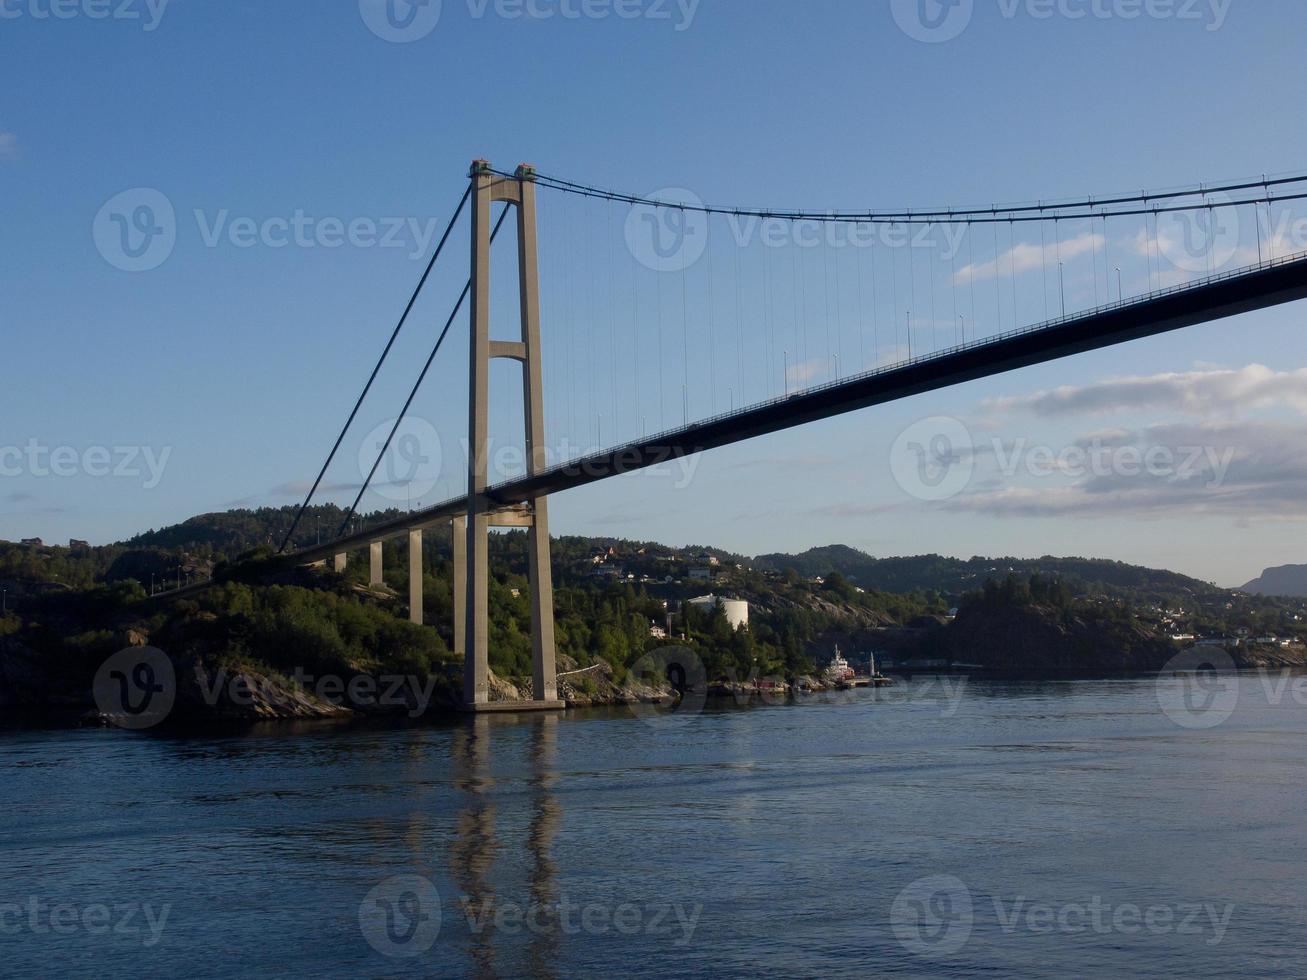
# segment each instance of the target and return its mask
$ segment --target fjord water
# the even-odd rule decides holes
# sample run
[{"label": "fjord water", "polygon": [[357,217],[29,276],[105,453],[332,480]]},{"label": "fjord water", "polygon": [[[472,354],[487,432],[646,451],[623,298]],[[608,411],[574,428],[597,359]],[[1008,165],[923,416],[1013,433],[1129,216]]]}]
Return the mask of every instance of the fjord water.
[{"label": "fjord water", "polygon": [[[1178,679],[1032,682],[914,680],[886,692],[768,707],[717,706],[656,724],[625,709],[393,728],[271,725],[239,734],[137,734],[114,731],[11,731],[0,734],[3,886],[0,935],[5,977],[507,976],[1223,976],[1307,975],[1307,809],[1303,786],[1307,709],[1274,679],[1243,674],[1230,716],[1206,729],[1177,724],[1160,706]],[[55,931],[48,920],[54,906],[72,906]]]}]

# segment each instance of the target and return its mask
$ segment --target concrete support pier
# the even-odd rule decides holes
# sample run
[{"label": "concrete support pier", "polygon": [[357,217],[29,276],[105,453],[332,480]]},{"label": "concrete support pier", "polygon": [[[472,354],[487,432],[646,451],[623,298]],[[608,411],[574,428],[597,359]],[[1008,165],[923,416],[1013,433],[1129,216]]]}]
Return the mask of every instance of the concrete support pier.
[{"label": "concrete support pier", "polygon": [[466,638],[467,572],[466,558],[467,550],[467,521],[464,516],[452,519],[453,581],[454,638],[454,653],[466,660],[467,647]]},{"label": "concrete support pier", "polygon": [[334,556],[333,568],[336,573],[343,573],[347,570],[348,553],[340,553]]},{"label": "concrete support pier", "polygon": [[379,540],[370,543],[369,549],[370,569],[370,586],[380,586],[384,584],[383,565],[383,542]]},{"label": "concrete support pier", "polygon": [[424,620],[423,609],[423,558],[422,554],[423,532],[421,528],[410,530],[408,536],[408,564],[410,621],[421,626]]}]

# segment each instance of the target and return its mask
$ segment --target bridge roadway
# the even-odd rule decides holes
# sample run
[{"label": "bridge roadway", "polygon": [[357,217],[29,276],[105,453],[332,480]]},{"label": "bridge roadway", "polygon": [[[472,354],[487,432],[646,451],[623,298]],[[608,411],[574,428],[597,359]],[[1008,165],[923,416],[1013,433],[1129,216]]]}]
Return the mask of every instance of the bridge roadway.
[{"label": "bridge roadway", "polygon": [[[493,503],[507,509],[543,495],[571,489],[711,449],[883,403],[1071,355],[1307,298],[1307,251],[1290,256],[961,345],[794,393],[554,466],[538,475],[515,478],[488,488],[487,495]],[[288,557],[304,565],[368,546],[372,542],[406,535],[409,530],[437,525],[467,512],[467,497],[461,496],[330,542],[305,548]],[[177,596],[195,590],[200,584],[158,596]]]}]

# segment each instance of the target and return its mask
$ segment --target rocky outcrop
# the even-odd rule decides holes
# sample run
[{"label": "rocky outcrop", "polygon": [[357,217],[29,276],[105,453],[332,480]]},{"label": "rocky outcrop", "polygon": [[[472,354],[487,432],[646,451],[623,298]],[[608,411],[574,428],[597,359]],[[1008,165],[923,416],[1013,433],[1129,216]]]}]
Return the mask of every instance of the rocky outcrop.
[{"label": "rocky outcrop", "polygon": [[343,683],[340,698],[327,698],[291,680],[244,665],[215,667],[206,665],[196,657],[178,666],[176,703],[173,714],[176,721],[308,719],[343,718],[352,716],[357,709],[347,705],[346,687]]},{"label": "rocky outcrop", "polygon": [[1238,667],[1245,668],[1263,668],[1268,669],[1291,668],[1301,668],[1307,665],[1307,646],[1297,644],[1287,647],[1254,646],[1242,645],[1234,650],[1232,657]]},{"label": "rocky outcrop", "polygon": [[[620,684],[616,682],[613,667],[601,659],[586,668],[578,668],[575,660],[567,655],[558,654],[556,663],[558,696],[569,707],[629,704],[657,701],[671,695],[669,684],[659,688],[631,682]],[[487,681],[489,700],[493,703],[523,702],[532,700],[534,693],[533,678],[505,678],[490,670]]]}]

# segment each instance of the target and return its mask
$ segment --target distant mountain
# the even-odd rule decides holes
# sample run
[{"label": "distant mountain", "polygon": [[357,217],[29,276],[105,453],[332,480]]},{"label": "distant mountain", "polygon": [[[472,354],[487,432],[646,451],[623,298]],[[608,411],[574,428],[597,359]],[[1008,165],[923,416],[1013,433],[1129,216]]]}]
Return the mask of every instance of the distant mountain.
[{"label": "distant mountain", "polygon": [[982,586],[987,579],[1001,579],[1011,573],[1025,579],[1034,574],[1058,578],[1078,589],[1100,588],[1110,592],[1121,590],[1159,599],[1208,595],[1217,591],[1215,586],[1180,574],[1101,559],[1044,557],[1035,559],[975,557],[965,560],[933,555],[879,559],[843,544],[810,549],[798,555],[772,554],[759,556],[753,560],[758,569],[782,572],[790,567],[804,577],[824,576],[835,570],[859,586],[904,594],[921,588],[955,596]]},{"label": "distant mountain", "polygon": [[1276,596],[1307,597],[1307,565],[1287,565],[1273,568],[1267,568],[1260,577],[1246,584],[1242,590],[1251,593]]}]

